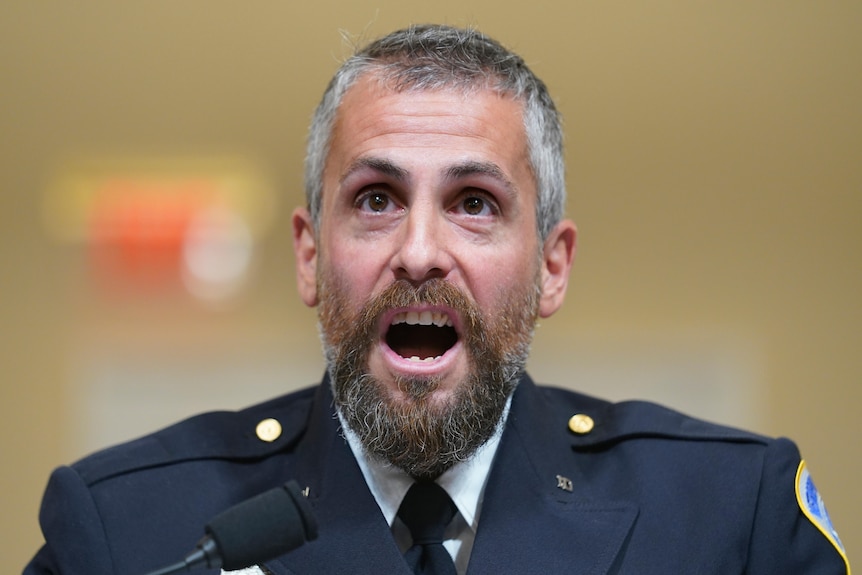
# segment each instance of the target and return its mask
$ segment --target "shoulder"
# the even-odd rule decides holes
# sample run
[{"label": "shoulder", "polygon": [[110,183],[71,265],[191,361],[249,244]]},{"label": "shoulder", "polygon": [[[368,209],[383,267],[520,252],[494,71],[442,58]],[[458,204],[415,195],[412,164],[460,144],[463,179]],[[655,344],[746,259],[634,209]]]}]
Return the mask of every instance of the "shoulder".
[{"label": "shoulder", "polygon": [[202,526],[219,512],[238,502],[283,483],[291,477],[296,451],[303,438],[321,386],[292,393],[236,412],[223,411],[200,414],[141,438],[97,452],[71,465],[57,468],[51,475],[40,509],[40,521],[46,542],[33,565],[62,566],[64,573],[76,574],[115,573],[152,569],[183,556],[200,536]]},{"label": "shoulder", "polygon": [[[256,460],[285,449],[298,439],[304,431],[316,389],[312,387],[295,392],[237,411],[222,411],[199,414],[143,437],[96,452],[71,465],[86,485],[92,485],[120,475],[192,461],[219,460]],[[263,421],[276,427],[259,428]]]},{"label": "shoulder", "polygon": [[699,419],[659,404],[647,401],[636,400],[612,402],[561,388],[542,386],[537,388],[552,410],[557,413],[556,418],[567,421],[567,429],[576,447],[587,448],[603,447],[636,439],[655,439],[689,441],[708,441],[768,445],[777,441],[764,435]]},{"label": "shoulder", "polygon": [[[723,549],[715,542],[722,540],[746,549],[747,573],[796,573],[806,564],[805,573],[850,573],[845,551],[795,442],[786,438],[776,438],[709,422],[648,401],[611,402],[562,389],[538,386],[535,396],[541,398],[542,411],[552,423],[554,439],[562,437],[566,451],[575,455],[577,477],[603,499],[634,501],[639,508],[640,533],[675,533],[690,544],[702,536],[702,545],[694,545],[701,554]],[[679,518],[693,515],[711,518],[704,531]],[[716,566],[728,556],[715,556]]]}]

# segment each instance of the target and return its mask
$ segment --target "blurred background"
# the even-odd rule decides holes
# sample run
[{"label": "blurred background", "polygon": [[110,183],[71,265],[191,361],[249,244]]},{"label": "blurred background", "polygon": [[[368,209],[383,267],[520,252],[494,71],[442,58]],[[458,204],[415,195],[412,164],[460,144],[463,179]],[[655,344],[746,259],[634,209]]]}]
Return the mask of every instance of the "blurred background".
[{"label": "blurred background", "polygon": [[614,399],[646,397],[707,418],[797,440],[852,558],[862,552],[860,380],[862,376],[862,224],[862,4],[853,0],[700,2],[661,0],[642,2],[535,0],[529,3],[482,0],[315,2],[209,0],[69,3],[10,0],[0,5],[0,442],[5,470],[1,475],[0,572],[17,573],[42,542],[37,522],[39,501],[51,468],[203,410],[238,408],[317,381],[323,372],[314,311],[303,307],[296,295],[288,216],[302,200],[301,170],[306,124],[329,78],[352,44],[412,23],[437,22],[476,26],[518,51],[548,84],[566,119],[570,216],[580,225],[580,243],[567,304],[538,328],[530,369],[536,379]]}]

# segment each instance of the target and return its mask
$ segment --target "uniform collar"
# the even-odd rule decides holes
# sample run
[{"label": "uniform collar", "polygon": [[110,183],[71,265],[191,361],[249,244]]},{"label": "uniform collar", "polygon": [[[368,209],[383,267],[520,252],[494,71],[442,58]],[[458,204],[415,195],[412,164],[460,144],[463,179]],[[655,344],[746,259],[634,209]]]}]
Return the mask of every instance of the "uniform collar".
[{"label": "uniform collar", "polygon": [[[511,396],[505,407],[503,414],[495,432],[489,440],[479,448],[471,458],[452,467],[436,480],[445,489],[455,504],[464,520],[474,533],[478,524],[480,508],[485,486],[511,404]],[[402,470],[368,455],[362,447],[359,438],[342,421],[342,431],[353,453],[371,492],[378,504],[388,524],[392,526],[402,499],[414,480]]]}]

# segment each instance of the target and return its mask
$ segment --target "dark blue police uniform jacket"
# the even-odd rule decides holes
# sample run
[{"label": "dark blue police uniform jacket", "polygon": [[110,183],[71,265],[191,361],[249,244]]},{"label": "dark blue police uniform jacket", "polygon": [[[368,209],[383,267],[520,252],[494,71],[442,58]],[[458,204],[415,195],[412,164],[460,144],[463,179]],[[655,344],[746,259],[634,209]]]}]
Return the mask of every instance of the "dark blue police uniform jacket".
[{"label": "dark blue police uniform jacket", "polygon": [[[799,508],[795,487],[800,455],[791,441],[770,439],[690,418],[647,402],[610,403],[568,391],[537,387],[525,375],[516,393],[486,489],[469,568],[469,574],[781,574],[840,574],[850,570],[838,548]],[[319,538],[263,566],[274,574],[408,573],[408,569],[348,447],[339,432],[328,382],[235,413],[220,412],[201,415],[130,443],[100,452],[52,474],[39,515],[46,541],[23,574],[104,575],[139,575],[181,560],[203,534],[203,525],[223,509],[294,478],[306,488],[319,522]],[[270,418],[280,421],[283,433],[272,442],[261,441],[254,431],[259,421]],[[572,414],[588,414],[596,424],[579,434],[568,429]]]}]

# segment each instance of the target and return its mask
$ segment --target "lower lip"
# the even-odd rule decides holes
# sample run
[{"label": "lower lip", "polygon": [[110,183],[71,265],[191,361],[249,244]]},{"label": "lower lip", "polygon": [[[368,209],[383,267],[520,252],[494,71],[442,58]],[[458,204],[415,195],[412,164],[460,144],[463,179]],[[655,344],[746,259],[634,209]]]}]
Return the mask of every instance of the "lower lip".
[{"label": "lower lip", "polygon": [[383,342],[379,346],[385,362],[393,372],[400,373],[406,375],[415,375],[426,376],[439,375],[451,369],[462,349],[462,345],[459,340],[455,345],[447,350],[444,354],[439,357],[429,361],[418,361],[405,358],[399,355]]}]

